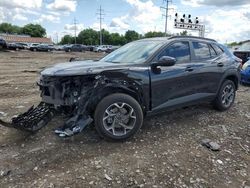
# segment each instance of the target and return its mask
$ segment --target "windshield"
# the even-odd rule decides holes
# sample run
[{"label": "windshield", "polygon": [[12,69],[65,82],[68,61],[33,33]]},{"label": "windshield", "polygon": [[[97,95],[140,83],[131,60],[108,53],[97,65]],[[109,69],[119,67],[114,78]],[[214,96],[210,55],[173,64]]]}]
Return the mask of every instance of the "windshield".
[{"label": "windshield", "polygon": [[250,42],[242,44],[242,46],[240,46],[238,50],[245,51],[250,51]]},{"label": "windshield", "polygon": [[115,63],[142,63],[144,62],[155,52],[164,44],[164,41],[137,41],[135,42],[129,43],[106,56],[102,59],[100,60],[103,61]]}]

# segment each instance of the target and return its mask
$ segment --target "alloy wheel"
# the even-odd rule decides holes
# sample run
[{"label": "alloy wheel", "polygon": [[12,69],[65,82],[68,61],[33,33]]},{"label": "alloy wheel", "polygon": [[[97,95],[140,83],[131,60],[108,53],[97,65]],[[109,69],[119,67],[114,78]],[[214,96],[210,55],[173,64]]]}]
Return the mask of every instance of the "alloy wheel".
[{"label": "alloy wheel", "polygon": [[233,102],[234,101],[235,93],[234,87],[230,84],[229,84],[225,86],[222,93],[222,99],[221,97],[222,103],[225,107],[229,107]]},{"label": "alloy wheel", "polygon": [[103,124],[105,129],[113,135],[116,136],[123,136],[125,135],[129,132],[135,127],[136,119],[136,115],[134,109],[128,104],[123,102],[121,103],[114,103],[109,106],[105,111],[103,117]]}]

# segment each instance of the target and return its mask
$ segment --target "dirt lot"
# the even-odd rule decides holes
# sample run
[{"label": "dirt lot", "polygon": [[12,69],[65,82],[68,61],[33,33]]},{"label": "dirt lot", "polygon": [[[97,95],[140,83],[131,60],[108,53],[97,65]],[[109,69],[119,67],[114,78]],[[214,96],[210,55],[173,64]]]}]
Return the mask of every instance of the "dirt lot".
[{"label": "dirt lot", "polygon": [[[207,104],[182,109],[171,112],[146,120],[142,129],[135,137],[129,141],[122,143],[107,142],[99,138],[93,127],[90,127],[82,133],[74,137],[67,139],[58,138],[52,131],[56,127],[62,125],[63,119],[59,117],[52,120],[49,125],[33,136],[16,130],[0,126],[0,187],[106,187],[192,187],[196,188],[207,187],[213,187],[250,188],[250,87],[240,87],[235,104],[229,111],[221,113],[214,110]],[[91,53],[58,53],[0,52],[0,119],[8,120],[13,116],[28,109],[31,105],[39,103],[39,92],[35,83],[38,77],[40,70],[55,63],[68,61],[69,57],[78,56],[86,59],[97,58],[103,55]],[[213,140],[221,146],[221,150],[216,152],[208,149],[201,145],[201,141],[207,138]]]}]

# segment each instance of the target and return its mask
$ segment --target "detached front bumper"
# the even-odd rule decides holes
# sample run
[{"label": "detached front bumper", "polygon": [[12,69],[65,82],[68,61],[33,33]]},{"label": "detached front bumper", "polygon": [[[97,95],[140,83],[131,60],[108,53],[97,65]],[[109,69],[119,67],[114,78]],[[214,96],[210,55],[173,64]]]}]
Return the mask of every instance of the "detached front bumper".
[{"label": "detached front bumper", "polygon": [[39,105],[35,107],[33,106],[26,112],[17,116],[17,117],[12,118],[12,120],[10,123],[0,120],[0,124],[4,126],[21,130],[31,132],[35,132],[39,130],[43,127],[47,125],[49,121],[53,118],[56,113],[53,107],[52,106],[45,103],[40,103]]}]

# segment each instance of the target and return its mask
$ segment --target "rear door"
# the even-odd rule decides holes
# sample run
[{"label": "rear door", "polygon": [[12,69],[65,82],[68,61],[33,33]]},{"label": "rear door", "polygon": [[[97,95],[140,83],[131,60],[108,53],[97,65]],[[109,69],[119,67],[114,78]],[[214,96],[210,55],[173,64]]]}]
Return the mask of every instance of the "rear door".
[{"label": "rear door", "polygon": [[199,94],[202,97],[206,97],[213,96],[217,91],[220,80],[224,71],[224,64],[225,66],[223,52],[219,54],[210,43],[203,42],[199,41],[192,41],[191,43],[191,47],[193,55],[192,56],[192,60],[190,64],[190,68],[192,69],[192,73],[190,76],[194,78],[193,83],[196,87],[195,86],[196,91],[195,92]]}]

